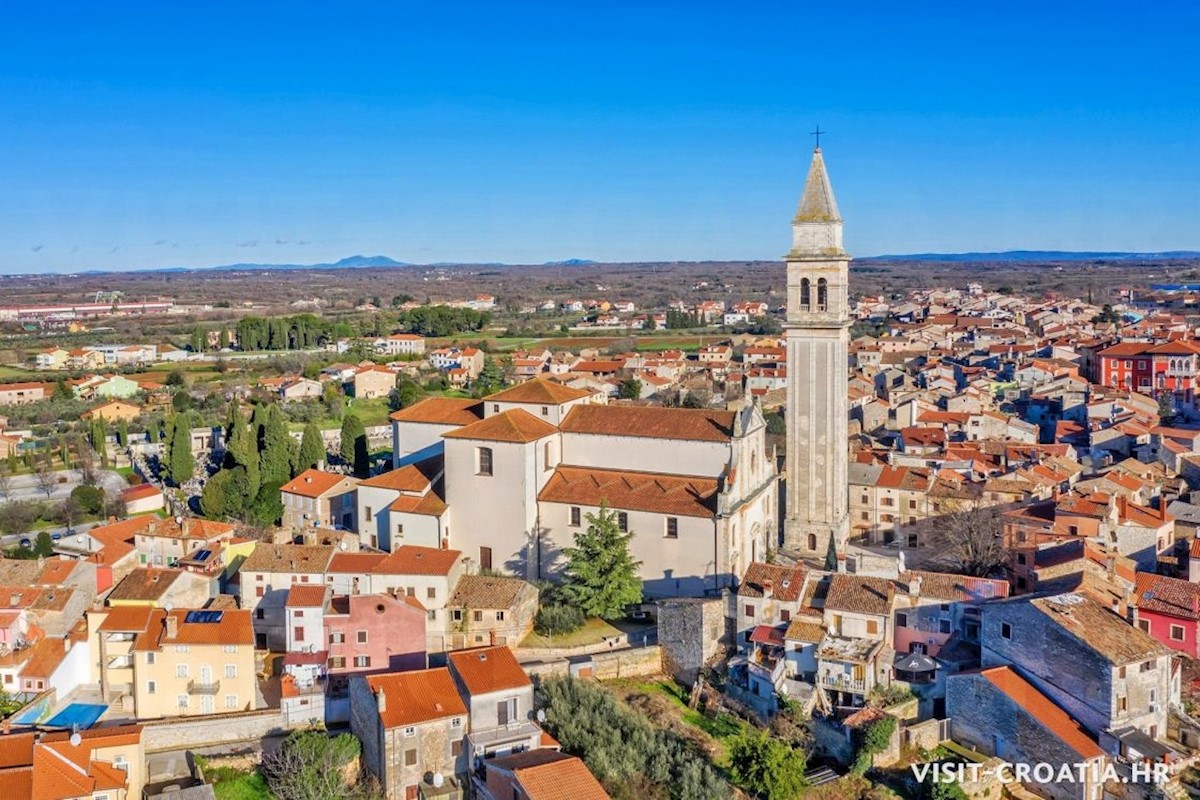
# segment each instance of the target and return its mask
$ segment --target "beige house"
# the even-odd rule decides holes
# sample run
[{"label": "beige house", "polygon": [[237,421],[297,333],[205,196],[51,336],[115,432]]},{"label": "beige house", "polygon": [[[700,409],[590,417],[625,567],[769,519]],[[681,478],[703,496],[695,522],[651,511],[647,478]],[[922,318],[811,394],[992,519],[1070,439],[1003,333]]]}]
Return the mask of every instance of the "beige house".
[{"label": "beige house", "polygon": [[315,469],[308,469],[281,487],[280,491],[283,508],[281,524],[283,528],[308,528],[319,527],[355,530],[355,504],[358,479]]},{"label": "beige house", "polygon": [[371,399],[388,396],[396,384],[396,374],[385,367],[377,366],[368,366],[360,369],[355,372],[351,380],[354,399]]},{"label": "beige house", "polygon": [[532,584],[520,579],[477,575],[464,575],[459,578],[447,606],[450,647],[454,649],[484,645],[505,645],[515,648],[532,629],[537,609],[538,591]]},{"label": "beige house", "polygon": [[113,400],[102,404],[82,413],[79,417],[84,420],[100,419],[108,422],[133,421],[145,411],[139,405],[120,400]]},{"label": "beige house", "polygon": [[93,609],[87,615],[93,682],[99,683],[104,699],[141,719],[214,714],[256,709],[257,705],[257,684],[251,611],[243,610],[165,610],[140,606]]}]

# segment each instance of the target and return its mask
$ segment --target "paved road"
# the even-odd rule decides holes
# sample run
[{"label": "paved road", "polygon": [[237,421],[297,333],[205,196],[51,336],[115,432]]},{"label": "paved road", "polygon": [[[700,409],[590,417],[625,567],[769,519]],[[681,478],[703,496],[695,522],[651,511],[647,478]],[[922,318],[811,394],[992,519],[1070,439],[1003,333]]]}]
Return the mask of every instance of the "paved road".
[{"label": "paved road", "polygon": [[[23,534],[6,535],[0,536],[0,547],[5,548],[11,548],[17,546],[22,538],[28,538],[32,541],[36,538],[36,534],[30,533],[21,533]],[[101,524],[99,521],[78,523],[71,528],[72,533],[78,533],[86,531]],[[57,532],[61,536],[67,536],[67,528],[63,527],[47,529],[52,536]]]},{"label": "paved road", "polygon": [[[47,495],[39,486],[36,476],[29,474],[13,475],[9,480],[8,497],[0,502],[24,500],[47,500]],[[81,476],[78,470],[61,470],[54,473],[56,482],[52,489],[49,499],[60,500],[70,495],[71,491],[81,484]],[[99,485],[110,493],[116,493],[128,485],[122,476],[111,470],[98,470]]]}]

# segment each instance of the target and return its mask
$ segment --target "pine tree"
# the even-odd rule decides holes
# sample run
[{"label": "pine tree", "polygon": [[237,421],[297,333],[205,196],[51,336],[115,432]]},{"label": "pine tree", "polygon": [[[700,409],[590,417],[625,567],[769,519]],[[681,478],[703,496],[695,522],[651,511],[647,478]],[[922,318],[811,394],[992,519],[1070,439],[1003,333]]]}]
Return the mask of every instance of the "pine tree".
[{"label": "pine tree", "polygon": [[575,547],[563,548],[567,560],[561,592],[565,598],[583,610],[585,614],[606,619],[616,619],[623,615],[627,606],[641,602],[643,595],[639,570],[642,562],[633,560],[629,547],[633,532],[621,532],[615,513],[602,504],[597,514],[587,514],[588,527],[586,531],[575,535]]},{"label": "pine tree", "polygon": [[71,389],[67,387],[66,383],[63,381],[56,381],[52,395],[52,399],[57,400],[69,400],[73,399],[74,395]]},{"label": "pine tree", "polygon": [[118,424],[118,443],[123,447],[128,447],[129,441],[128,423],[126,419],[121,419]]},{"label": "pine tree", "polygon": [[325,447],[321,433],[315,422],[311,420],[305,427],[303,433],[295,472],[299,472],[314,467],[320,462],[325,460],[326,454]]},{"label": "pine tree", "polygon": [[834,537],[831,533],[828,543],[828,546],[824,564],[824,570],[831,572],[836,572],[838,567],[838,555]]},{"label": "pine tree", "polygon": [[353,472],[358,477],[367,477],[369,473],[369,447],[364,425],[360,419],[354,414],[347,414],[343,421],[341,432],[341,443],[340,454],[344,462],[353,465]]},{"label": "pine tree", "polygon": [[169,441],[169,446],[167,467],[168,477],[176,486],[181,486],[193,477],[195,464],[191,449],[191,419],[190,414],[185,412],[176,416],[174,420],[172,435]]},{"label": "pine tree", "polygon": [[478,376],[475,380],[474,391],[475,396],[482,397],[498,391],[504,387],[504,375],[501,369],[489,355],[485,360]]}]

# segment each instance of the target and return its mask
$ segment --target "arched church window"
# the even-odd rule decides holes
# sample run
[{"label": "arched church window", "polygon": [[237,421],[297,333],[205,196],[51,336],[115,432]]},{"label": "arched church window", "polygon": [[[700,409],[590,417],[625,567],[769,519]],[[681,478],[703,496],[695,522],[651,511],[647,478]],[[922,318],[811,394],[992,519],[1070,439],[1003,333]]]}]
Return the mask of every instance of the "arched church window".
[{"label": "arched church window", "polygon": [[818,279],[817,290],[817,306],[819,311],[823,311],[827,310],[828,304],[828,284],[825,278]]},{"label": "arched church window", "polygon": [[808,551],[816,551],[817,547],[817,538],[815,534],[810,533],[808,536]]},{"label": "arched church window", "polygon": [[802,278],[800,285],[800,304],[802,309],[807,310],[811,303],[810,282],[808,278]]}]

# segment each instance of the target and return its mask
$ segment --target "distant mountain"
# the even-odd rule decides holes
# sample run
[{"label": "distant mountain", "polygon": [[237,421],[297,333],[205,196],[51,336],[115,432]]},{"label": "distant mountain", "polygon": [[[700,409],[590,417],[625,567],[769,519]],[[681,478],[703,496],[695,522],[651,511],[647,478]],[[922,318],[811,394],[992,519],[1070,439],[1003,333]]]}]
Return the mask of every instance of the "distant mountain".
[{"label": "distant mountain", "polygon": [[544,262],[542,266],[584,266],[597,264],[598,262],[588,259],[571,258],[571,259]]},{"label": "distant mountain", "polygon": [[253,271],[276,270],[302,270],[345,269],[379,267],[396,267],[413,266],[408,262],[402,262],[383,255],[368,256],[360,255],[353,255],[332,263],[302,264],[276,264],[242,263],[210,267],[205,269],[220,271]]},{"label": "distant mountain", "polygon": [[1116,260],[1129,261],[1200,258],[1200,251],[1171,251],[1147,253],[1140,252],[1064,251],[1015,250],[999,252],[933,253],[881,255],[854,259],[858,262],[917,261],[960,262],[1021,262],[1066,261]]}]

